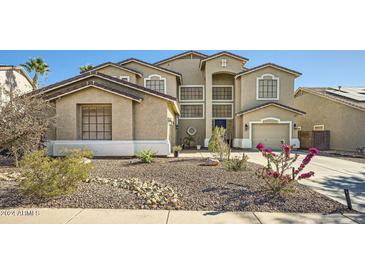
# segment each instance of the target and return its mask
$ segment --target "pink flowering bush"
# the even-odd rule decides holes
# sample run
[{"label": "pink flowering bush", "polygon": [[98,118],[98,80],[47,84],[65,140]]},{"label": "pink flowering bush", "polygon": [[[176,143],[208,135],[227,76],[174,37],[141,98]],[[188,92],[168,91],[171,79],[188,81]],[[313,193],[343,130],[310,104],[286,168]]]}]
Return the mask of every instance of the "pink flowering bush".
[{"label": "pink flowering bush", "polygon": [[300,154],[291,155],[291,147],[287,144],[281,144],[281,152],[277,154],[273,152],[270,148],[265,148],[264,144],[259,143],[256,147],[262,154],[267,160],[267,165],[262,168],[257,170],[256,174],[259,178],[263,179],[270,188],[274,193],[278,193],[287,188],[290,184],[296,180],[307,179],[315,175],[313,171],[303,173],[304,168],[309,164],[313,157],[319,153],[319,149],[313,148],[309,149],[307,156],[303,160],[298,168],[295,169],[293,166],[297,160]]}]

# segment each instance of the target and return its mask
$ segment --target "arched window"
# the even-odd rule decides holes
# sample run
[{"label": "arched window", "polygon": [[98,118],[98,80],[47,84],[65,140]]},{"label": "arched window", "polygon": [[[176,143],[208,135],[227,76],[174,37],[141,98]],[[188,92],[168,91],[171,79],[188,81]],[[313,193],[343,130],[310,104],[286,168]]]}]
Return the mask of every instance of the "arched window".
[{"label": "arched window", "polygon": [[154,75],[149,75],[149,77],[144,79],[144,83],[145,87],[156,91],[159,92],[167,94],[166,93],[167,88],[166,85],[166,78],[162,78],[161,76],[157,74],[152,74]]},{"label": "arched window", "polygon": [[279,78],[271,74],[265,74],[257,78],[257,82],[256,99],[259,100],[279,100],[279,91],[280,87]]}]

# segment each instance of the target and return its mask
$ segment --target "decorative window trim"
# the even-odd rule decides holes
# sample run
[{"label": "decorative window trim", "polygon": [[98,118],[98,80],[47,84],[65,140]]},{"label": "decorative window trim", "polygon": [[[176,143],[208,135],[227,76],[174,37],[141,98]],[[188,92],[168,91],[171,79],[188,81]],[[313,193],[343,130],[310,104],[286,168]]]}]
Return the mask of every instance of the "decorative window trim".
[{"label": "decorative window trim", "polygon": [[324,131],[325,130],[325,126],[322,124],[320,125],[314,125],[313,128],[314,131]]},{"label": "decorative window trim", "polygon": [[145,86],[147,88],[146,84],[148,80],[154,80],[150,78],[156,77],[160,79],[158,80],[163,80],[164,82],[164,94],[167,94],[167,83],[166,78],[164,78],[160,75],[156,74],[152,74],[150,75],[146,78],[144,78],[144,88]]},{"label": "decorative window trim", "polygon": [[[179,88],[179,101],[184,102],[190,102],[205,101],[205,86],[203,85],[180,85]],[[199,100],[182,100],[181,97],[181,87],[202,87],[203,89],[203,99]]]},{"label": "decorative window trim", "polygon": [[179,119],[184,120],[190,120],[201,119],[205,119],[205,104],[203,103],[181,103],[180,106],[183,105],[202,105],[203,107],[203,116],[201,117],[183,117],[180,115]]},{"label": "decorative window trim", "polygon": [[[265,73],[267,74],[264,74],[259,77],[257,77],[256,82],[256,100],[260,100],[264,101],[271,100],[280,100],[280,79],[274,75],[269,73]],[[272,78],[273,80],[277,80],[277,97],[271,98],[260,98],[259,95],[259,81],[264,79],[264,77],[268,77],[268,76]]]},{"label": "decorative window trim", "polygon": [[212,85],[212,97],[213,99],[213,88],[216,87],[231,87],[232,97],[232,99],[230,100],[214,100],[212,99],[212,102],[233,102],[234,100],[234,85]]},{"label": "decorative window trim", "polygon": [[227,63],[228,63],[226,58],[222,58],[224,59],[221,59],[221,65],[224,69],[225,68],[227,67]]},{"label": "decorative window trim", "polygon": [[[221,102],[223,103],[213,103],[212,106],[212,118],[213,120],[222,119],[233,119],[234,117],[234,103],[225,103]],[[232,107],[232,113],[231,117],[213,117],[213,105],[231,105]]]}]

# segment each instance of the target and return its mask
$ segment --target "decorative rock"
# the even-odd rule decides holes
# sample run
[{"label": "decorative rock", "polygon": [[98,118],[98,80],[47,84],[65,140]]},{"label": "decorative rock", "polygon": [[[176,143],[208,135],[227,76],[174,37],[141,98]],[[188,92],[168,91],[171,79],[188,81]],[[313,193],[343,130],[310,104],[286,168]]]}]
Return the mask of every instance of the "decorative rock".
[{"label": "decorative rock", "polygon": [[215,166],[219,165],[219,160],[212,158],[208,158],[205,162],[200,165],[205,166]]}]

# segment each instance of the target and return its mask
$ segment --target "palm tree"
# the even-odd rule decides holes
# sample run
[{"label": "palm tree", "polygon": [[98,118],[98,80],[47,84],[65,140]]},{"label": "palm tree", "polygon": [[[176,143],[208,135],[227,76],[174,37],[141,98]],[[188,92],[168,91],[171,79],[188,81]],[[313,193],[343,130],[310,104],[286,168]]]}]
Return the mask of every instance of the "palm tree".
[{"label": "palm tree", "polygon": [[30,73],[34,72],[33,81],[33,87],[34,89],[38,89],[38,79],[40,74],[43,77],[50,71],[49,68],[48,64],[41,58],[37,57],[39,58],[29,58],[29,59],[25,64],[21,64],[21,66],[25,68],[28,73]]},{"label": "palm tree", "polygon": [[90,64],[87,64],[82,66],[78,69],[80,69],[80,73],[82,73],[93,68],[94,66]]}]

